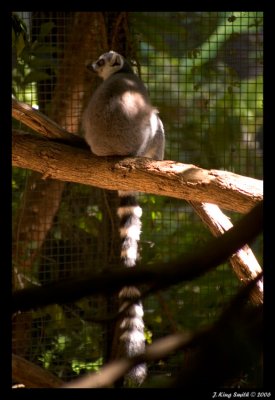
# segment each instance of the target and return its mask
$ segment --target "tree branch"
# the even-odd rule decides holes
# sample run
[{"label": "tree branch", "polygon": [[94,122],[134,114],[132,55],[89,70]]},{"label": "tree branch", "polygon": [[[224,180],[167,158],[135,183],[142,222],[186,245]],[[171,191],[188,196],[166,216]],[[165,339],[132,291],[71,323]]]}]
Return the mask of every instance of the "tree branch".
[{"label": "tree branch", "polygon": [[63,381],[49,372],[25,359],[14,354],[12,356],[12,374],[13,380],[27,387],[32,388],[49,388],[60,387],[63,383]]},{"label": "tree branch", "polygon": [[51,138],[58,138],[71,139],[74,135],[68,132],[55,122],[49,118],[45,115],[36,110],[29,105],[25,103],[19,101],[15,99],[12,99],[12,117],[23,123],[35,131],[39,133],[44,136]]},{"label": "tree branch", "polygon": [[152,344],[148,346],[144,354],[131,358],[123,358],[112,361],[100,368],[100,373],[88,373],[83,376],[62,385],[63,388],[99,388],[111,386],[115,381],[124,375],[134,366],[142,362],[146,362],[155,361],[168,356],[172,352],[183,347],[191,344],[193,337],[190,333],[175,333],[157,340]]},{"label": "tree branch", "polygon": [[[17,381],[24,384],[29,387],[53,387],[74,388],[93,388],[110,386],[134,366],[142,362],[154,361],[166,357],[173,352],[177,350],[200,344],[200,355],[204,356],[207,351],[206,363],[199,364],[199,372],[204,373],[204,369],[209,369],[209,340],[216,343],[216,346],[210,346],[215,356],[213,361],[213,356],[210,363],[212,369],[210,375],[212,378],[218,376],[218,380],[228,379],[235,370],[231,367],[220,370],[221,360],[225,357],[230,360],[236,367],[235,357],[238,356],[241,363],[251,354],[246,352],[249,347],[243,343],[251,340],[251,344],[259,346],[259,336],[258,332],[261,327],[261,322],[259,316],[261,312],[260,308],[250,310],[249,313],[245,313],[244,305],[247,297],[258,279],[256,278],[234,296],[228,307],[223,312],[216,324],[209,328],[205,328],[193,334],[187,333],[176,333],[160,339],[156,341],[146,349],[145,354],[129,359],[124,359],[116,360],[107,364],[100,369],[100,373],[90,373],[72,381],[64,384],[57,378],[47,372],[27,361],[19,357],[13,356],[13,378]],[[181,381],[180,376],[184,374],[183,384],[189,386],[197,376],[197,364],[195,364],[191,373],[189,367],[181,371],[177,385]],[[235,329],[236,326],[244,332],[245,336],[242,333],[236,340]],[[251,323],[253,323],[253,333],[251,339]],[[216,351],[213,350],[217,345],[217,341],[219,345]],[[225,341],[227,344],[226,348],[224,345]],[[236,364],[240,368],[239,363]]]},{"label": "tree branch", "polygon": [[180,282],[194,279],[222,263],[233,253],[256,237],[261,232],[263,220],[262,214],[263,210],[263,204],[261,202],[231,228],[221,236],[213,239],[195,253],[180,256],[178,260],[147,267],[143,266],[133,269],[115,269],[89,275],[79,278],[75,277],[65,281],[57,282],[38,287],[27,288],[22,290],[16,291],[13,296],[12,312],[22,311],[55,303],[60,304],[76,300],[83,297],[97,293],[104,293],[113,292],[124,286],[136,285],[146,283],[153,286],[153,290],[159,290]]},{"label": "tree branch", "polygon": [[12,159],[13,165],[22,168],[32,169],[43,174],[43,179],[48,178],[79,183],[114,190],[130,190],[200,202],[214,203],[223,208],[244,213],[248,211],[263,198],[262,181],[245,177],[225,171],[207,170],[191,165],[170,161],[155,161],[145,158],[99,157],[92,155],[90,151],[66,145],[27,134],[23,135],[15,130],[13,134],[13,146]]},{"label": "tree branch", "polygon": [[[228,217],[222,213],[218,206],[213,204],[199,203],[191,201],[189,202],[196,212],[211,231],[215,237],[221,236],[224,232],[233,227],[233,225]],[[245,245],[231,256],[229,260],[234,271],[240,281],[245,283],[256,277],[262,270],[249,246]],[[250,293],[252,302],[257,305],[263,303],[263,279],[257,281],[256,285]]]},{"label": "tree branch", "polygon": [[[240,370],[247,360],[255,350],[254,347],[260,347],[261,343],[259,333],[262,327],[262,308],[260,307],[249,309],[245,307],[248,295],[253,288],[258,279],[256,278],[237,293],[222,313],[217,321],[211,326],[202,328],[193,333],[189,332],[176,332],[156,340],[152,344],[147,346],[144,354],[136,356],[132,358],[123,358],[110,362],[105,365],[96,373],[88,373],[81,377],[66,383],[61,387],[68,388],[95,388],[110,387],[116,380],[120,378],[136,365],[143,362],[151,362],[165,358],[176,351],[196,347],[199,351],[193,355],[193,362],[182,368],[178,377],[178,381],[182,375],[185,379],[181,380],[181,385],[194,387],[196,383],[196,377],[201,374],[201,381],[206,382],[204,375],[208,373],[212,382],[213,386],[218,382],[227,379]],[[238,331],[241,335],[236,335],[236,327],[238,327]],[[222,361],[226,360],[229,361],[229,366]],[[207,357],[202,357],[206,352]],[[181,386],[175,381],[176,386]],[[239,362],[236,364],[236,356]],[[253,332],[250,331],[251,327],[253,327]],[[211,351],[212,357],[208,356]],[[198,363],[197,359],[203,362]],[[250,350],[250,344],[253,350]],[[234,364],[232,368],[230,364]],[[210,366],[210,373],[208,370]]]}]

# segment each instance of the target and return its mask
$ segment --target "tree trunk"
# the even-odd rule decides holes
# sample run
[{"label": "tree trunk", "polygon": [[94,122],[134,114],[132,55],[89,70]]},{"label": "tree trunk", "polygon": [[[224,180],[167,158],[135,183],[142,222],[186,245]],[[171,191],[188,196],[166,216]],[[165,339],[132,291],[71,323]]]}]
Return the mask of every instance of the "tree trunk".
[{"label": "tree trunk", "polygon": [[[83,88],[88,89],[96,82],[85,72],[85,60],[96,56],[102,44],[100,39],[105,36],[100,34],[104,26],[101,13],[88,13],[75,13],[71,34],[65,38],[64,58],[57,75],[57,80],[49,114],[50,118],[71,133],[75,133],[79,131],[80,120],[85,92]],[[56,180],[47,180],[41,179],[41,173],[33,172],[27,182],[20,209],[14,219],[14,239],[13,258],[15,266],[13,281],[15,288],[24,287],[27,282],[24,276],[25,272],[30,271],[34,261],[39,257],[41,248],[48,232],[51,228],[55,216],[58,210],[64,188],[67,183]],[[31,328],[31,315],[26,313],[24,323],[16,321],[19,316],[14,316],[14,350],[18,355],[25,356],[29,345],[26,335],[21,332],[22,327],[30,332]],[[16,338],[24,338],[24,344],[22,339],[20,343]],[[40,21],[44,23],[43,14]],[[64,18],[68,24],[69,20]]]}]

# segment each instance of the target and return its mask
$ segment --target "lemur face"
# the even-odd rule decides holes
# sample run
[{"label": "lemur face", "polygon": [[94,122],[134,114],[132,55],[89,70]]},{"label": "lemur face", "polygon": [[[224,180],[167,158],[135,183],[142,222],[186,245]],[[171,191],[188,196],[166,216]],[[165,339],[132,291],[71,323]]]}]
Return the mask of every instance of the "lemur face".
[{"label": "lemur face", "polygon": [[98,60],[92,63],[88,62],[86,65],[87,68],[92,71],[96,73],[104,80],[105,80],[110,76],[116,72],[117,72],[123,68],[125,62],[123,57],[119,54],[113,51],[109,51],[109,52],[102,54],[98,59]]}]

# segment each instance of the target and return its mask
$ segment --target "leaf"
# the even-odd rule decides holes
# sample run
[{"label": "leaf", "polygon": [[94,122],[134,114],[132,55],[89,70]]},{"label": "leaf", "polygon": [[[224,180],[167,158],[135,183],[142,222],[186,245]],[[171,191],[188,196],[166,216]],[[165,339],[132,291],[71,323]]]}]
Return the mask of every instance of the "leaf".
[{"label": "leaf", "polygon": [[12,27],[17,37],[19,35],[17,34],[24,33],[26,36],[27,34],[27,28],[25,23],[17,14],[13,13],[12,16]]},{"label": "leaf", "polygon": [[33,43],[36,44],[32,46],[32,54],[37,56],[40,55],[53,55],[51,54],[56,53],[60,50],[55,46],[53,46],[49,44],[43,44],[36,42]]},{"label": "leaf", "polygon": [[26,45],[25,42],[23,34],[20,34],[16,42],[16,45],[17,57],[19,57]]},{"label": "leaf", "polygon": [[56,25],[52,22],[45,22],[47,23],[43,23],[41,26],[40,32],[38,38],[38,42],[40,42],[44,41],[45,37],[50,33],[55,26]]},{"label": "leaf", "polygon": [[32,71],[25,77],[24,82],[24,84],[32,83],[33,82],[38,82],[38,81],[50,79],[50,75],[44,72],[36,71]]},{"label": "leaf", "polygon": [[43,69],[51,67],[51,68],[55,68],[56,66],[56,60],[52,58],[47,58],[49,59],[43,58],[33,57],[35,58],[30,59],[28,64],[31,69]]},{"label": "leaf", "polygon": [[12,27],[12,47],[16,47],[16,35],[14,30]]}]

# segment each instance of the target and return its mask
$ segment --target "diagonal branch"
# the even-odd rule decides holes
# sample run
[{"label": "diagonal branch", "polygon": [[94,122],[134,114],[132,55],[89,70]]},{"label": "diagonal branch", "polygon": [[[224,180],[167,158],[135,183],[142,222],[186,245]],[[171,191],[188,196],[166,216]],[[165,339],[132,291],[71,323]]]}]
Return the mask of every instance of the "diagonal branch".
[{"label": "diagonal branch", "polygon": [[45,388],[60,387],[63,383],[63,381],[48,371],[13,353],[12,358],[12,376],[13,380],[22,384],[27,387],[36,388]]},{"label": "diagonal branch", "polygon": [[[213,204],[199,203],[191,201],[190,203],[196,212],[216,238],[221,235],[233,226],[230,220],[219,208],[219,207]],[[245,245],[232,255],[229,260],[233,270],[241,282],[245,283],[256,277],[262,270],[249,246]],[[254,304],[263,304],[263,279],[258,280],[250,294],[251,300]]]},{"label": "diagonal branch", "polygon": [[202,247],[194,254],[181,255],[177,260],[156,265],[149,268],[144,266],[134,269],[115,269],[93,274],[79,278],[75,277],[62,282],[57,282],[39,287],[26,288],[15,292],[13,296],[12,312],[22,311],[55,303],[61,304],[70,301],[74,301],[80,298],[97,293],[105,293],[115,291],[124,286],[136,285],[146,283],[152,286],[154,291],[176,284],[182,281],[188,281],[197,278],[217,266],[223,262],[241,247],[255,238],[262,230],[263,218],[262,214],[263,210],[263,204],[261,202],[231,228],[221,236],[210,241]]},{"label": "diagonal branch", "polygon": [[19,101],[13,98],[12,101],[12,117],[25,124],[30,128],[44,136],[51,138],[60,138],[69,139],[75,135],[68,132],[50,118],[36,110],[29,105],[25,103]]},{"label": "diagonal branch", "polygon": [[[66,383],[61,387],[68,388],[90,388],[109,387],[118,379],[130,370],[133,366],[143,362],[151,362],[165,358],[176,351],[197,347],[201,355],[211,352],[212,358],[206,357],[206,360],[199,358],[200,361],[205,361],[199,364],[195,363],[197,357],[196,352],[190,365],[188,365],[182,368],[178,377],[185,376],[189,379],[185,379],[180,383],[186,386],[194,386],[198,374],[209,374],[214,383],[226,379],[235,372],[242,369],[248,358],[255,347],[259,347],[259,333],[262,327],[262,307],[254,307],[248,310],[245,306],[247,297],[258,279],[256,278],[237,293],[227,307],[222,313],[217,321],[211,326],[202,328],[193,333],[187,331],[181,332],[176,332],[156,340],[152,344],[147,346],[144,354],[129,359],[124,358],[110,362],[102,367],[98,373],[88,373],[81,377]],[[224,360],[230,361],[234,366],[233,370],[225,364],[221,369],[221,365]],[[238,328],[239,336],[235,334],[236,325]],[[215,344],[209,348],[209,342]],[[254,332],[249,331],[253,326]],[[235,363],[237,357],[239,362]],[[251,352],[250,347],[254,348]]]}]

